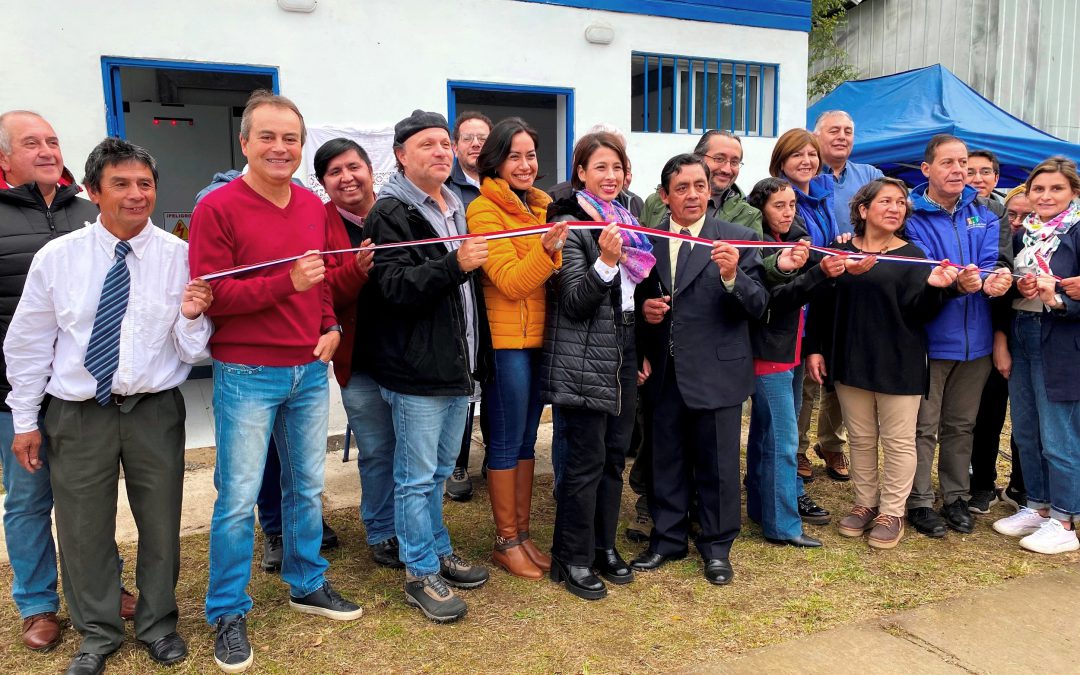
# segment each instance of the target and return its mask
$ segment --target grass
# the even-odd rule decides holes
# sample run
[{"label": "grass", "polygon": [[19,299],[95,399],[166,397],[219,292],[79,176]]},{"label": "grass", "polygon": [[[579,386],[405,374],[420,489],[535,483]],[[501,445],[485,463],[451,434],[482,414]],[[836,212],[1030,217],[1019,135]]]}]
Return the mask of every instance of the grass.
[{"label": "grass", "polygon": [[[354,508],[326,514],[344,545],[329,554],[329,577],[340,592],[364,605],[365,614],[358,622],[338,623],[289,611],[287,590],[278,577],[253,569],[249,590],[256,603],[249,617],[249,631],[255,652],[255,673],[370,673],[374,672],[465,673],[650,673],[715,663],[752,649],[854,622],[861,622],[954,597],[1010,579],[1079,563],[1080,554],[1045,557],[1026,552],[990,529],[991,518],[1007,515],[1007,507],[997,506],[992,516],[978,517],[975,533],[932,540],[910,531],[893,551],[874,551],[862,540],[839,537],[834,525],[806,528],[826,544],[816,551],[765,544],[758,526],[747,522],[731,554],[737,577],[731,586],[720,588],[705,583],[698,559],[686,559],[649,574],[641,574],[628,586],[609,585],[609,597],[599,602],[583,602],[546,580],[531,583],[493,569],[491,581],[481,589],[461,592],[471,610],[460,623],[440,627],[428,621],[403,601],[401,572],[379,568],[372,564]],[[178,593],[181,631],[188,641],[192,656],[174,668],[158,670],[136,643],[129,623],[127,643],[108,662],[108,673],[214,673],[213,634],[201,615],[207,579],[207,535],[185,537]],[[18,614],[10,601],[0,605],[0,673],[61,672],[78,644],[78,634],[68,628],[62,646],[48,655],[33,654],[21,647]],[[493,529],[486,490],[478,482],[477,494],[470,503],[446,503],[446,517],[457,551],[470,560],[489,563]],[[550,475],[537,478],[532,535],[544,549],[550,544],[554,512]],[[845,514],[853,496],[850,484],[831,482],[818,464],[817,480],[807,486],[810,494],[836,516]],[[5,595],[10,591],[11,567],[0,565],[0,586]],[[620,537],[620,549],[627,558],[641,549]],[[133,544],[120,547],[126,559],[135,560]],[[631,512],[632,493],[624,492],[625,513]],[[126,573],[128,588],[134,588],[131,569]]]}]

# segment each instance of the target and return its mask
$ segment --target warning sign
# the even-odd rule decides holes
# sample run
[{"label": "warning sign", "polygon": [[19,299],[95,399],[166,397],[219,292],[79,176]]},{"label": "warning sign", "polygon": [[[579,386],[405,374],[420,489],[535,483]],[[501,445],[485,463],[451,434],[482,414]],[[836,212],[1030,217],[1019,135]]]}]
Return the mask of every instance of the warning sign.
[{"label": "warning sign", "polygon": [[165,212],[162,227],[181,239],[187,241],[189,237],[189,228],[191,216],[191,212]]}]

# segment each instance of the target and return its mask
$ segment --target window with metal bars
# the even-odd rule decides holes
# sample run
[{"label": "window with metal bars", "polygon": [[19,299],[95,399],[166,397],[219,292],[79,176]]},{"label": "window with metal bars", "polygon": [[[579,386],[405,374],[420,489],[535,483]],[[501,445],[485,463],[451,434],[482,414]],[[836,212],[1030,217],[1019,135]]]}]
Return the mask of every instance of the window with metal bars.
[{"label": "window with metal bars", "polygon": [[634,52],[631,58],[631,128],[632,132],[697,134],[709,129],[725,129],[741,136],[777,136],[778,66],[774,64]]}]

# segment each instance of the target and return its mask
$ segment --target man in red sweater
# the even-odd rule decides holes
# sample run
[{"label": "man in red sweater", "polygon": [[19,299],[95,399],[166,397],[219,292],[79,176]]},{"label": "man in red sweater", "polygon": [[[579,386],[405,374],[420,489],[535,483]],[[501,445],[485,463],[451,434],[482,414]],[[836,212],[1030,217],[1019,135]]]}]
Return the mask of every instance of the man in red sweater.
[{"label": "man in red sweater", "polygon": [[193,215],[190,239],[190,267],[195,277],[218,270],[308,253],[291,265],[276,266],[213,280],[215,333],[210,344],[214,365],[214,400],[217,454],[214,480],[218,491],[211,526],[209,584],[205,606],[208,621],[216,627],[215,660],[224,672],[243,672],[254,662],[244,620],[253,603],[245,591],[250,578],[254,532],[254,507],[264,470],[267,443],[273,433],[282,465],[283,579],[290,587],[290,606],[295,610],[339,620],[357,619],[363,610],[334,591],[323,575],[329,564],[319,555],[322,532],[321,511],[328,416],[328,364],[339,344],[341,329],[336,320],[324,261],[316,252],[327,249],[327,212],[318,198],[289,180],[299,165],[306,130],[299,110],[288,98],[255,91],[248,103],[241,122],[240,143],[249,165],[248,174],[203,198]]}]

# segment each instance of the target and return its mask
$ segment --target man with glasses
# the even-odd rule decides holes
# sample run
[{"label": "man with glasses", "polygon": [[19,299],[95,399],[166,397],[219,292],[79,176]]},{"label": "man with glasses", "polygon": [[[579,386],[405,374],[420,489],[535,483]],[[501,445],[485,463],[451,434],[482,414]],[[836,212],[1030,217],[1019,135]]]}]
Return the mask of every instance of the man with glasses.
[{"label": "man with glasses", "polygon": [[1004,205],[997,198],[994,192],[1000,177],[1000,163],[994,153],[988,150],[974,150],[969,153],[967,169],[967,180],[969,185],[978,191],[978,196],[984,200],[983,204],[1000,219],[1005,213]]},{"label": "man with glasses", "polygon": [[[743,151],[740,139],[728,131],[714,129],[703,133],[693,152],[704,159],[711,172],[711,196],[707,208],[708,216],[747,227],[762,234],[761,213],[746,202],[743,193],[736,184],[743,162]],[[651,227],[657,227],[669,211],[661,198],[658,190],[646,202],[639,219],[642,224]]]}]

